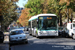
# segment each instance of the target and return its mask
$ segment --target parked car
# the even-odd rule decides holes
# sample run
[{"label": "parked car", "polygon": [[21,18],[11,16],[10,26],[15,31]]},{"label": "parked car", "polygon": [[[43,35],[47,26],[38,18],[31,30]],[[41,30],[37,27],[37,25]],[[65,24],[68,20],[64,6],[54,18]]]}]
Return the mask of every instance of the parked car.
[{"label": "parked car", "polygon": [[60,37],[62,35],[63,27],[60,27],[58,29],[59,31],[58,32]]},{"label": "parked car", "polygon": [[27,37],[23,30],[19,29],[15,29],[10,31],[9,40],[10,44],[15,43],[22,43],[20,42],[28,43]]},{"label": "parked car", "polygon": [[29,31],[28,27],[26,27],[25,26],[24,31]]},{"label": "parked car", "polygon": [[12,30],[17,29],[19,28],[14,27],[10,27],[8,31],[10,32]]},{"label": "parked car", "polygon": [[1,30],[0,32],[0,43],[3,43],[4,39],[4,34]]},{"label": "parked car", "polygon": [[29,34],[29,29],[30,28],[26,27],[25,26],[24,31],[26,34]]},{"label": "parked car", "polygon": [[19,29],[23,30],[24,32],[25,27],[20,27]]},{"label": "parked car", "polygon": [[62,36],[65,37],[69,37],[68,32],[69,32],[67,28],[65,28],[67,27],[63,28],[62,32]]},{"label": "parked car", "polygon": [[71,38],[75,40],[75,23],[67,23],[67,24],[68,36],[71,37],[73,37]]}]

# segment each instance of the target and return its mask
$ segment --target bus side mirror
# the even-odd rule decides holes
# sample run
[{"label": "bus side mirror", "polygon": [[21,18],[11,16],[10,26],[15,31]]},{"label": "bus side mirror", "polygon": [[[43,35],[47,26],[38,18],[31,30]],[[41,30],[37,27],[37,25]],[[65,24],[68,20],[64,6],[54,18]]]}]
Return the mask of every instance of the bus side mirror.
[{"label": "bus side mirror", "polygon": [[37,19],[37,23],[38,25],[38,21]]},{"label": "bus side mirror", "polygon": [[37,23],[38,25],[38,20]]}]

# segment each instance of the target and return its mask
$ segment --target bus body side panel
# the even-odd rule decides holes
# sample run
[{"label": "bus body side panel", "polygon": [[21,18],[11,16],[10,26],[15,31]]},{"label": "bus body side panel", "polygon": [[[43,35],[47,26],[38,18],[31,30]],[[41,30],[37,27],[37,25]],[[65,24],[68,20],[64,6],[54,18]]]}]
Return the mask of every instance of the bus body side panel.
[{"label": "bus body side panel", "polygon": [[32,35],[32,21],[30,21],[30,25],[29,34]]}]

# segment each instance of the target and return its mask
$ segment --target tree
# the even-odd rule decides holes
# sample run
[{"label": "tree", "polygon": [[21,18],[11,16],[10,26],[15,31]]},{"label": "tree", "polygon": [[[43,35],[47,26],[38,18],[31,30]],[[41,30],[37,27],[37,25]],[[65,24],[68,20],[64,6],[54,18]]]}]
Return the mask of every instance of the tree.
[{"label": "tree", "polygon": [[50,0],[49,6],[47,7],[49,7],[48,12],[53,13],[55,13],[58,17],[60,21],[60,26],[62,26],[62,15],[63,11],[66,7],[66,2],[62,3],[60,3],[60,0]]},{"label": "tree", "polygon": [[40,0],[32,0],[34,1],[29,0],[27,4],[25,6],[26,8],[30,8],[32,10],[29,10],[30,16],[33,16],[38,14],[43,13],[43,5]]},{"label": "tree", "polygon": [[71,8],[75,13],[75,0],[69,0],[70,4],[69,4],[68,8]]},{"label": "tree", "polygon": [[10,0],[13,2],[18,2],[20,0]]},{"label": "tree", "polygon": [[29,12],[27,12],[31,9],[26,8],[24,10],[23,8],[21,15],[18,20],[21,25],[24,26],[28,26],[28,21],[31,16],[28,16]]},{"label": "tree", "polygon": [[68,21],[69,23],[69,9],[71,13],[70,12],[71,16],[71,23],[73,19],[72,20],[73,16],[73,12],[75,12],[75,0],[68,0],[69,4],[67,6],[68,15],[67,13]]},{"label": "tree", "polygon": [[[42,13],[53,13],[57,15],[60,21],[60,26],[62,26],[62,18],[66,16],[68,17],[68,22],[69,20],[69,16],[73,16],[72,13],[69,12],[69,11],[73,12],[75,9],[75,0],[28,0],[27,5],[26,3],[25,8],[29,8],[30,9],[29,12],[30,16],[32,16]],[[69,15],[70,14],[72,15]],[[72,20],[72,17],[71,18]]]},{"label": "tree", "polygon": [[[0,15],[2,15],[4,20],[1,22],[2,27],[1,25],[2,29],[3,30],[5,26],[7,27],[12,21],[17,19],[17,13],[15,11],[16,5],[12,2],[9,0],[0,0]],[[1,18],[1,17],[0,16],[0,18]]]}]

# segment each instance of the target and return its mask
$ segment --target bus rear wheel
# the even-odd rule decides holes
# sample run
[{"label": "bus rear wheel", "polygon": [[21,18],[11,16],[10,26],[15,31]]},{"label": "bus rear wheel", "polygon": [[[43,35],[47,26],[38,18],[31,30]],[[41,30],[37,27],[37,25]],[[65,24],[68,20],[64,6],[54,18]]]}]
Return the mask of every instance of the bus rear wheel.
[{"label": "bus rear wheel", "polygon": [[28,34],[31,36],[33,34]]},{"label": "bus rear wheel", "polygon": [[74,39],[75,41],[75,35],[72,35],[72,39]]}]

